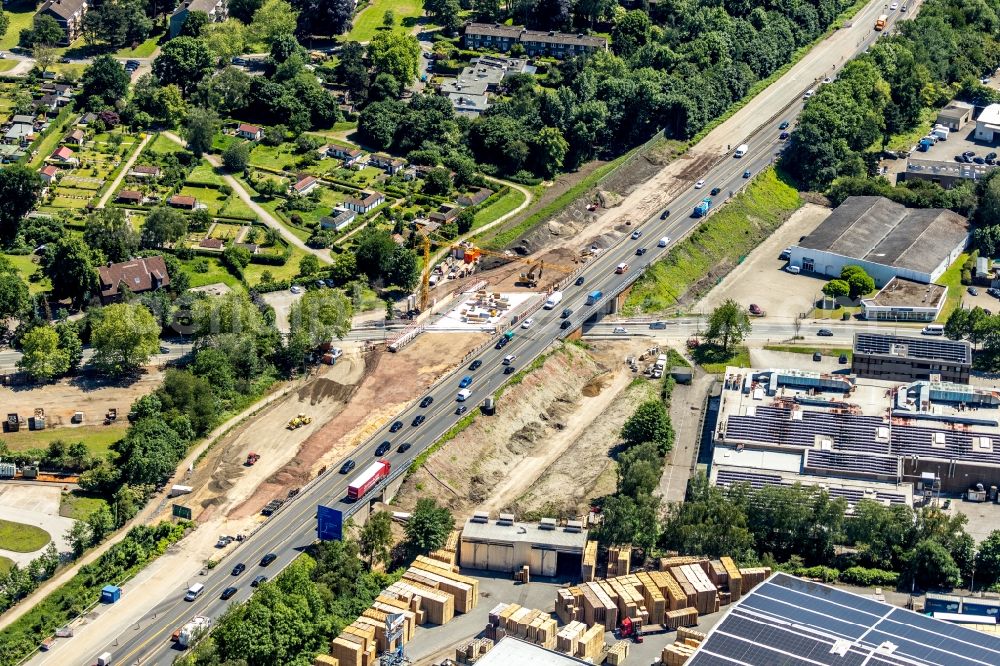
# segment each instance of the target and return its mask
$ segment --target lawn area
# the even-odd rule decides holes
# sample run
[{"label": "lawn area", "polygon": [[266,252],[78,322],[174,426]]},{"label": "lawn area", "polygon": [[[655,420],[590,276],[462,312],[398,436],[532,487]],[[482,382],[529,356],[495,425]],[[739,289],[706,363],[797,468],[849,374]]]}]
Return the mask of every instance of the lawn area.
[{"label": "lawn area", "polygon": [[383,18],[385,11],[390,9],[394,12],[396,22],[394,30],[399,31],[406,31],[415,24],[415,19],[424,14],[421,0],[372,0],[368,7],[364,9],[355,17],[352,28],[345,37],[345,41],[351,41],[368,42],[382,27]]},{"label": "lawn area", "polygon": [[700,292],[711,288],[717,281],[709,276],[721,277],[775,230],[803,203],[796,188],[778,172],[769,168],[759,174],[743,193],[738,195],[697,227],[692,233],[673,246],[666,258],[651,265],[637,282],[625,304],[626,316],[639,312],[662,312],[677,306],[683,296],[689,301],[696,299]]},{"label": "lawn area", "polygon": [[6,557],[0,556],[0,576],[4,575],[12,568],[14,564],[13,560]]},{"label": "lawn area", "polygon": [[311,235],[310,231],[296,227],[287,222],[284,212],[278,212],[277,208],[283,201],[283,199],[277,198],[270,200],[256,199],[257,203],[266,210],[270,212],[288,230],[303,241],[307,241]]},{"label": "lawn area", "polygon": [[150,145],[148,143],[146,150],[161,154],[167,154],[172,153],[185,152],[186,149],[182,146],[161,135],[157,135]]},{"label": "lawn area", "polygon": [[13,69],[18,65],[18,61],[11,59],[0,60],[0,73],[9,71]]},{"label": "lawn area", "polygon": [[278,171],[294,170],[299,157],[295,152],[295,146],[290,143],[283,143],[276,146],[269,146],[258,143],[251,152],[249,161],[250,165]]},{"label": "lawn area", "polygon": [[85,492],[80,490],[69,491],[62,494],[59,512],[60,516],[71,518],[77,520],[86,520],[90,514],[104,506],[108,505],[107,501],[100,497]]},{"label": "lawn area", "polygon": [[32,295],[49,289],[51,286],[47,278],[45,279],[33,281],[30,278],[40,266],[33,261],[38,258],[34,255],[22,255],[0,254],[12,263],[29,286],[29,290]]},{"label": "lawn area", "polygon": [[964,290],[961,281],[961,275],[963,266],[969,257],[968,253],[963,253],[956,260],[940,277],[935,283],[948,287],[946,301],[938,318],[937,321],[943,323],[960,304]]},{"label": "lawn area", "polygon": [[707,372],[715,374],[723,374],[727,366],[746,368],[750,367],[749,350],[743,346],[737,348],[730,354],[726,354],[720,346],[705,343],[693,350],[692,357]]},{"label": "lawn area", "polygon": [[265,271],[269,271],[275,280],[291,279],[297,276],[299,272],[299,261],[305,256],[305,252],[296,247],[292,246],[289,258],[285,264],[281,266],[256,264],[252,263],[244,269],[244,275],[248,285],[253,286],[261,282],[261,276]]},{"label": "lawn area", "polygon": [[34,2],[23,0],[15,0],[2,8],[9,19],[9,25],[7,31],[0,39],[0,50],[9,50],[18,45],[19,35],[22,29],[31,27],[36,7]]},{"label": "lawn area", "polygon": [[850,348],[841,348],[817,346],[797,345],[788,345],[766,344],[763,349],[770,351],[805,354],[809,355],[818,352],[826,356],[833,356],[838,357],[842,354],[846,354],[848,358],[848,364],[853,357],[853,350]]},{"label": "lawn area", "polygon": [[124,48],[118,51],[114,55],[115,58],[146,58],[151,56],[157,47],[159,41],[164,33],[157,33],[150,37],[145,41],[138,45],[134,49],[130,48]]},{"label": "lawn area", "polygon": [[[235,291],[240,292],[245,291],[242,283],[238,280],[222,266],[219,260],[214,257],[199,256],[193,259],[180,261],[190,277],[190,287],[197,287],[222,282]],[[199,271],[199,267],[206,269]]]},{"label": "lawn area", "polygon": [[333,207],[342,203],[345,199],[346,195],[340,192],[325,187],[321,187],[314,191],[319,191],[320,199],[318,205],[310,211],[294,210],[289,210],[285,212],[286,217],[296,213],[303,219],[302,226],[311,228],[318,224],[320,219],[325,216],[329,216]]},{"label": "lawn area", "polygon": [[207,210],[213,215],[217,215],[226,203],[227,195],[217,189],[195,185],[189,185],[185,184],[181,189],[178,194],[185,196],[191,196],[195,198],[199,204],[203,204],[207,206]]},{"label": "lawn area", "polygon": [[472,229],[477,229],[498,219],[514,210],[524,202],[525,196],[521,191],[511,188],[509,192],[475,214]]},{"label": "lawn area", "polygon": [[216,223],[212,229],[210,235],[211,238],[221,239],[227,241],[235,239],[241,229],[240,225],[220,223]]},{"label": "lawn area", "polygon": [[[60,428],[37,431],[27,431],[23,429],[17,433],[4,433],[4,440],[11,450],[20,451],[36,448],[46,448],[51,441],[60,440],[71,443],[82,442],[86,445],[92,454],[99,457],[105,457],[111,445],[123,437],[128,423],[120,421],[112,425],[106,426],[102,424],[69,428]],[[101,415],[95,413],[87,415],[95,421]]]},{"label": "lawn area", "polygon": [[224,180],[206,160],[202,160],[200,164],[194,168],[188,176],[185,183],[195,184],[193,185],[204,184],[219,186],[224,185]]},{"label": "lawn area", "polygon": [[6,550],[22,553],[30,553],[45,547],[51,539],[48,533],[39,527],[0,519],[0,542]]}]

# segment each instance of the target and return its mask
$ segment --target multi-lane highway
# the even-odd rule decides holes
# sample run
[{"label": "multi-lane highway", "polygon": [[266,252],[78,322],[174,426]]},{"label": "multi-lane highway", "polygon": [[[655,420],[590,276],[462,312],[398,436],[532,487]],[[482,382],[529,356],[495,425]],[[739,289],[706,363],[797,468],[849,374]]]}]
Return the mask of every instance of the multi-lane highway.
[{"label": "multi-lane highway", "polygon": [[[168,664],[178,655],[169,639],[172,632],[195,614],[218,617],[230,604],[243,601],[254,592],[250,582],[259,575],[273,577],[315,540],[317,504],[333,506],[350,515],[358,506],[345,502],[347,483],[374,458],[374,451],[383,440],[392,443],[391,452],[383,457],[391,463],[393,476],[403,473],[413,459],[443,435],[460,417],[455,411],[461,403],[472,409],[493,393],[510,377],[503,373],[505,356],[514,355],[512,366],[519,370],[542,353],[554,340],[565,336],[607,303],[608,299],[626,287],[651,263],[663,257],[670,247],[703,220],[691,217],[692,208],[716,187],[720,192],[713,199],[713,210],[750,180],[743,175],[748,169],[751,177],[773,162],[781,146],[779,123],[793,121],[802,108],[803,90],[786,90],[789,106],[771,119],[761,119],[761,127],[749,137],[733,137],[732,148],[745,142],[750,148],[744,157],[725,156],[704,175],[704,188],[691,187],[670,202],[668,216],[657,215],[636,228],[642,233],[636,240],[628,236],[590,261],[582,271],[583,284],[567,286],[563,300],[554,310],[538,310],[529,329],[514,328],[515,336],[503,349],[488,348],[477,357],[482,365],[473,371],[467,362],[437,383],[427,394],[434,402],[425,408],[413,405],[396,417],[404,425],[395,433],[390,432],[389,423],[350,455],[358,465],[351,474],[341,475],[335,466],[312,483],[224,560],[224,564],[198,578],[206,589],[194,602],[183,601],[185,589],[178,589],[119,637],[109,637],[105,650],[112,653],[116,664]],[[860,13],[856,27],[858,53],[881,34],[872,32],[868,14],[880,13],[873,4]],[[92,664],[96,655],[74,654],[71,640],[52,650],[48,662]],[[472,375],[471,394],[465,403],[456,402],[460,379]],[[595,306],[586,305],[587,294],[598,289],[605,295]],[[220,600],[220,593],[231,585],[239,589],[230,600]],[[570,328],[562,329],[562,311],[572,309]],[[274,553],[277,559],[264,568],[258,562],[267,553]],[[235,576],[231,574],[233,565],[245,562],[247,570]],[[671,238],[667,248],[657,247],[657,241],[664,236]],[[614,270],[619,263],[628,263],[629,269],[620,275]],[[403,454],[396,451],[403,442],[412,444]],[[413,420],[422,414],[426,421],[414,427]],[[786,336],[792,324],[779,324]],[[642,256],[635,254],[638,248],[647,248]],[[501,398],[497,409],[505,409]],[[650,331],[667,335],[670,331]]]}]

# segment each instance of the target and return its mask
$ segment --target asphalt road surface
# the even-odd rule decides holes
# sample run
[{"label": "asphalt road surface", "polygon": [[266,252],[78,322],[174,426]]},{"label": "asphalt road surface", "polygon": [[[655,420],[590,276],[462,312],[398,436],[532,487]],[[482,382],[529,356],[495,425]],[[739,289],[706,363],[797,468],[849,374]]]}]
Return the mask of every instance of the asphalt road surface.
[{"label": "asphalt road surface", "polygon": [[[415,404],[397,417],[405,426],[394,434],[386,426],[351,454],[358,466],[351,474],[341,475],[335,466],[303,490],[234,551],[220,566],[197,579],[206,589],[194,602],[183,601],[185,589],[178,589],[122,635],[110,638],[105,650],[113,654],[115,664],[169,664],[180,654],[169,640],[172,632],[196,614],[218,618],[230,604],[244,601],[254,592],[250,582],[259,574],[272,578],[316,539],[316,506],[325,503],[350,515],[359,506],[345,501],[348,482],[375,459],[374,450],[384,440],[392,443],[392,451],[383,457],[392,464],[392,478],[404,472],[413,459],[436,441],[459,419],[455,409],[462,403],[470,409],[479,405],[510,377],[504,374],[503,357],[515,355],[512,366],[519,370],[543,352],[554,340],[564,336],[604,306],[609,298],[635,280],[649,264],[663,257],[673,244],[703,220],[691,217],[692,208],[716,187],[721,190],[713,199],[713,210],[747,182],[744,171],[754,174],[772,163],[781,146],[778,125],[785,120],[792,122],[801,110],[803,90],[788,90],[789,107],[762,125],[751,137],[733,137],[732,149],[745,142],[750,148],[744,158],[725,157],[708,171],[703,189],[690,188],[669,204],[670,215],[663,219],[657,215],[636,228],[642,232],[638,240],[627,237],[589,262],[582,273],[583,285],[565,288],[563,300],[554,310],[539,310],[530,329],[514,328],[515,336],[504,349],[489,348],[479,356],[482,366],[471,372],[465,364],[438,382],[429,393],[434,403],[424,409]],[[465,403],[455,401],[459,383],[464,375],[472,375],[471,395]],[[52,659],[77,664],[93,664],[97,655],[66,656],[54,654]],[[604,296],[594,305],[586,305],[587,294],[598,289]],[[564,308],[572,309],[570,329],[560,328]],[[858,44],[857,51],[861,51],[882,33],[870,33]],[[239,590],[229,601],[220,600],[220,593],[231,585]],[[816,338],[833,342],[843,340],[848,328],[837,326],[837,338]],[[276,560],[266,567],[259,566],[262,556],[274,552]],[[230,575],[233,565],[243,561],[247,570],[237,576]],[[666,248],[657,247],[657,241],[665,235],[672,239]],[[405,441],[413,445],[404,454],[397,453],[397,447]],[[783,335],[790,335],[791,324],[776,324]],[[619,275],[614,269],[620,263],[629,263],[629,269]],[[417,427],[411,424],[419,413],[427,420]],[[755,333],[761,334],[769,324],[755,325]],[[635,254],[640,246],[648,250],[641,257]],[[889,14],[894,22],[900,15],[896,12]],[[505,409],[501,398],[496,408]],[[865,18],[871,10],[859,13]],[[807,326],[801,334],[810,335]]]}]

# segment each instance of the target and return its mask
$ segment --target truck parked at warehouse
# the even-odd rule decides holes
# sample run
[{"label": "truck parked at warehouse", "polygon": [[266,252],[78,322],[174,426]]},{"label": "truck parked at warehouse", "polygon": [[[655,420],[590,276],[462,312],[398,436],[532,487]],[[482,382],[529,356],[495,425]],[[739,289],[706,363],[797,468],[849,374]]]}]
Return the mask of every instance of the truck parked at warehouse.
[{"label": "truck parked at warehouse", "polygon": [[355,501],[362,497],[379,483],[388,477],[390,470],[390,463],[385,460],[378,460],[372,464],[367,468],[350,483],[348,487],[348,500]]},{"label": "truck parked at warehouse", "polygon": [[562,291],[554,291],[549,297],[542,308],[549,310],[553,309],[561,302],[563,295]]},{"label": "truck parked at warehouse", "polygon": [[712,201],[710,197],[706,197],[698,204],[694,208],[693,213],[693,217],[698,218],[706,216],[711,206]]}]

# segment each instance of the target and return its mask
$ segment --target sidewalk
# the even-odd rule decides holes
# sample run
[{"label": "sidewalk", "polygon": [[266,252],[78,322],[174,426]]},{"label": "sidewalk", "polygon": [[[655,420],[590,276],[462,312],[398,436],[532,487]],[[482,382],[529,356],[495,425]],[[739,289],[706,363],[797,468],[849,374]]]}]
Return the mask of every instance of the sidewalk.
[{"label": "sidewalk", "polygon": [[95,208],[104,208],[108,200],[117,190],[121,182],[126,176],[150,140],[152,135],[147,133],[127,161],[120,171],[118,175],[101,197]]}]

